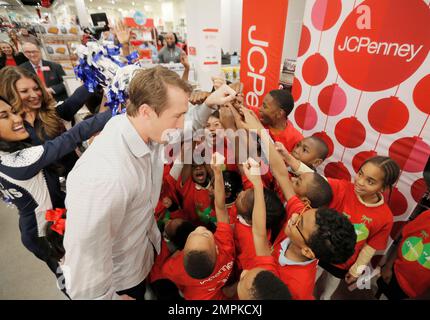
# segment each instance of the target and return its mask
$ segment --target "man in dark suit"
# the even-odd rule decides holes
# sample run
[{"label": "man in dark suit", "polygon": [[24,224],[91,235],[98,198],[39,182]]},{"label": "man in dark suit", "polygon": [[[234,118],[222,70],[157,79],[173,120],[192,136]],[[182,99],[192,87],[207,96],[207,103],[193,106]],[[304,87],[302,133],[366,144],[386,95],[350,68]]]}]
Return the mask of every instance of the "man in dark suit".
[{"label": "man in dark suit", "polygon": [[63,83],[63,77],[65,73],[61,65],[54,62],[43,60],[42,59],[41,51],[39,47],[32,43],[27,42],[23,44],[23,51],[25,55],[29,60],[29,61],[19,66],[32,72],[37,75],[45,86],[48,92],[50,92],[57,101],[64,101],[68,97],[67,94],[66,89]]}]

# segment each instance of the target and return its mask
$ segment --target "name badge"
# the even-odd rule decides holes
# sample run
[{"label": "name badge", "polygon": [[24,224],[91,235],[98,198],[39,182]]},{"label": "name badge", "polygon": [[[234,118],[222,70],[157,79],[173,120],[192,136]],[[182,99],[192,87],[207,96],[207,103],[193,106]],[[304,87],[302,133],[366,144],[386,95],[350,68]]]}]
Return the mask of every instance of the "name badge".
[{"label": "name badge", "polygon": [[50,67],[48,66],[42,66],[41,69],[43,71],[50,71]]}]

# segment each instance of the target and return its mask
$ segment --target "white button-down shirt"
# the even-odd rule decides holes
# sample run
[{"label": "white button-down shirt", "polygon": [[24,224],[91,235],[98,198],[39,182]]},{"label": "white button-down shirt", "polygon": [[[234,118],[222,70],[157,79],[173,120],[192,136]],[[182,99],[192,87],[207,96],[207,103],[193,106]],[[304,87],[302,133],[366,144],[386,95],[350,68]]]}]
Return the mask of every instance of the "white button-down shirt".
[{"label": "white button-down shirt", "polygon": [[[115,292],[132,288],[144,280],[152,267],[154,259],[154,249],[159,253],[161,236],[154,217],[154,209],[158,201],[161,188],[163,168],[162,154],[164,150],[162,145],[154,143],[146,144],[138,134],[126,115],[119,115],[110,120],[102,132],[79,160],[68,177],[66,202],[67,214],[64,242],[66,253],[63,268],[67,291],[72,299],[116,299],[120,297]],[[195,129],[203,127],[212,110],[203,105],[189,110],[186,115],[186,123]]]}]

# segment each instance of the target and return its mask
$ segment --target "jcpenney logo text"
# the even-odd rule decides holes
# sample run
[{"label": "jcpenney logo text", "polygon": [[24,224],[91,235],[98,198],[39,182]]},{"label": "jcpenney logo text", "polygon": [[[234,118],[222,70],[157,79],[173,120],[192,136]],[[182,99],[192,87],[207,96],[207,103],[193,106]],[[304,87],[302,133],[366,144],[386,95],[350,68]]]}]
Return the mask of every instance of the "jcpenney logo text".
[{"label": "jcpenney logo text", "polygon": [[[247,57],[247,64],[250,71],[247,72],[247,76],[253,79],[252,91],[250,91],[246,94],[245,99],[247,105],[257,107],[259,106],[259,101],[258,97],[263,96],[265,89],[266,78],[264,74],[267,68],[267,61],[268,63],[267,54],[264,49],[269,47],[269,43],[265,41],[253,39],[251,34],[256,30],[256,26],[252,25],[248,31],[248,41],[252,46],[248,52]],[[257,71],[252,61],[255,55],[260,55],[263,59],[263,65]]]},{"label": "jcpenney logo text", "polygon": [[339,51],[345,51],[353,53],[357,53],[365,51],[369,54],[390,56],[389,55],[401,57],[406,59],[406,62],[411,62],[423,48],[423,44],[417,48],[416,48],[414,44],[410,44],[406,43],[403,44],[391,42],[381,42],[373,41],[368,37],[349,36],[345,38],[343,45],[339,45],[338,48]]}]

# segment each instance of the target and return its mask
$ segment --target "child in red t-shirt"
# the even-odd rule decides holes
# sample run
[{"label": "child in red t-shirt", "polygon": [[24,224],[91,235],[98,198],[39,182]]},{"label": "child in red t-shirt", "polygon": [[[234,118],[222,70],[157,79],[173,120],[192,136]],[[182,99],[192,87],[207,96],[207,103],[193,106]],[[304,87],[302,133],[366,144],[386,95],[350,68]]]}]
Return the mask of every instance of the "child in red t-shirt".
[{"label": "child in red t-shirt", "polygon": [[184,164],[181,177],[178,179],[177,188],[178,192],[181,196],[182,200],[182,207],[184,212],[190,221],[197,225],[203,225],[208,226],[213,225],[216,221],[216,217],[212,215],[213,209],[211,194],[212,182],[207,168],[205,164],[197,164],[193,163],[192,165]]},{"label": "child in red t-shirt", "polygon": [[[297,177],[301,175],[303,180],[305,174],[316,172],[316,167],[322,163],[326,158],[328,154],[328,146],[320,137],[310,136],[298,142],[290,154],[283,144],[279,142],[275,142],[275,148],[282,156],[287,165],[290,167],[291,176]],[[285,203],[282,191],[276,182],[274,189]],[[315,205],[311,204],[311,206],[316,207],[320,206],[320,204]]]},{"label": "child in red t-shirt", "polygon": [[[319,208],[312,208],[305,203],[296,195],[294,183],[290,179],[287,169],[280,155],[276,150],[273,144],[269,145],[270,164],[274,174],[287,201],[287,220],[283,228],[284,232],[280,233],[273,246],[273,255],[278,263],[280,276],[290,289],[293,299],[314,299],[313,293],[317,269],[318,259],[335,263],[345,261],[353,254],[356,236],[353,227],[346,217],[333,210],[325,207],[323,202]],[[316,192],[320,194],[326,205],[332,194],[329,184],[320,176],[315,182],[308,185],[306,192],[310,194]]]},{"label": "child in red t-shirt", "polygon": [[357,237],[354,254],[346,263],[335,265],[320,263],[321,267],[333,276],[326,275],[325,290],[319,299],[330,299],[342,278],[349,284],[355,282],[364,270],[377,250],[385,250],[393,223],[393,218],[391,210],[385,202],[382,193],[386,188],[392,189],[394,183],[398,180],[400,169],[396,162],[389,157],[377,156],[365,161],[359,169],[353,183],[344,180],[328,179],[333,191],[333,200],[329,206],[344,214],[353,223]]},{"label": "child in red t-shirt", "polygon": [[322,139],[316,136],[311,136],[305,138],[298,142],[291,153],[288,151],[282,143],[278,142],[275,143],[276,150],[282,155],[285,161],[290,167],[294,173],[313,172],[327,158],[329,150],[326,142]]},{"label": "child in red t-shirt", "polygon": [[[192,164],[191,175],[192,179],[190,179],[189,169],[190,165],[184,165],[182,172],[181,182],[178,186],[179,193],[183,196],[183,209],[189,215],[189,219],[195,223],[200,225],[204,225],[212,229],[216,221],[216,217],[214,213],[211,198],[212,185],[208,169],[205,165]],[[235,150],[230,145],[229,141],[224,133],[224,127],[220,119],[220,113],[216,111],[209,116],[205,128],[205,134],[203,143],[198,144],[196,149],[192,152],[199,152],[204,160],[208,163],[215,151],[221,153],[224,158],[224,163],[221,170],[238,171],[235,161]]]},{"label": "child in red t-shirt", "polygon": [[[262,182],[259,165],[250,158],[244,166],[244,172],[253,184],[254,190],[254,197],[252,215],[252,243],[254,247],[255,254],[253,267],[248,268],[241,273],[240,280],[237,284],[237,294],[240,300],[288,300],[292,298],[288,287],[279,277],[278,269],[275,261],[271,254],[270,243],[268,241],[265,204],[263,183]],[[251,174],[251,170],[257,170],[257,174]]]},{"label": "child in red t-shirt", "polygon": [[222,289],[229,277],[233,268],[235,253],[233,234],[233,230],[229,224],[229,219],[227,211],[224,204],[225,198],[224,184],[220,162],[216,161],[217,155],[215,152],[212,168],[214,172],[215,182],[215,209],[217,221],[216,232],[213,233],[204,227],[198,227],[189,236],[183,250],[177,253],[167,260],[162,269],[163,273],[180,288],[186,300],[194,300],[198,299],[207,300],[214,300],[225,299]]},{"label": "child in red t-shirt", "polygon": [[294,107],[294,101],[291,93],[287,90],[272,90],[264,97],[262,106],[259,109],[255,108],[251,108],[256,114],[265,128],[269,129],[270,135],[275,142],[280,142],[291,152],[297,143],[303,139],[303,135],[298,131],[288,119],[289,114],[291,113]]},{"label": "child in red t-shirt", "polygon": [[190,222],[180,218],[172,219],[167,221],[164,227],[163,233],[163,237],[161,241],[161,249],[160,254],[156,256],[154,264],[148,277],[148,282],[157,300],[175,300],[182,299],[179,294],[178,289],[175,284],[166,278],[162,271],[162,268],[165,262],[172,254],[178,250],[182,250],[185,244],[187,238],[190,233],[195,230],[196,227]]},{"label": "child in red t-shirt", "polygon": [[[296,194],[297,190],[308,204],[311,198],[314,206],[318,201],[320,205],[328,204],[332,196],[330,187],[324,179],[316,173],[312,173],[308,176],[304,175],[305,179],[301,176],[294,183],[290,180],[288,170],[283,160],[261,124],[249,110],[243,109],[244,120],[243,125],[249,128],[257,130],[263,143],[267,144],[269,151],[269,161],[272,172],[288,202],[287,209],[287,221],[284,226],[284,233],[280,233],[274,244],[273,256],[279,265],[278,269],[282,280],[287,284],[294,299],[313,299],[313,292],[317,263],[316,258],[333,262],[344,262],[352,255],[356,237],[351,223],[344,217],[335,211],[324,208],[313,209],[306,206]],[[305,180],[309,179],[308,184]]]},{"label": "child in red t-shirt", "polygon": [[205,129],[205,140],[204,144],[208,153],[209,154],[205,154],[205,159],[210,160],[214,152],[219,152],[225,159],[224,163],[223,170],[234,171],[238,171],[238,168],[236,164],[236,150],[226,134],[225,127],[221,119],[220,111],[214,111],[209,117],[206,124]]},{"label": "child in red t-shirt", "polygon": [[176,191],[176,186],[177,182],[170,174],[171,167],[169,165],[165,165],[163,176],[163,181],[161,190],[160,194],[160,198],[154,211],[156,220],[159,228],[162,232],[165,224],[171,219],[180,218],[187,218],[184,213],[179,206],[179,197]]},{"label": "child in red t-shirt", "polygon": [[[236,254],[237,268],[238,272],[247,269],[251,269],[254,267],[256,254],[253,242],[252,227],[252,215],[255,199],[254,188],[241,192],[236,200],[235,204],[237,211],[237,218],[234,222],[234,235],[236,250]],[[268,240],[272,243],[276,238],[280,230],[281,224],[284,219],[285,211],[283,204],[276,194],[276,193],[264,187],[264,197],[266,212],[266,226],[269,236]]]},{"label": "child in red t-shirt", "polygon": [[393,250],[392,254],[382,269],[381,276],[377,282],[379,289],[379,293],[382,293],[390,299],[394,300],[412,298],[420,298],[422,295],[430,293],[430,209],[421,213],[413,220],[407,223],[403,228],[400,241],[397,247]]},{"label": "child in red t-shirt", "polygon": [[324,140],[316,136],[310,136],[304,138],[296,144],[291,153],[292,156],[310,168],[314,170],[327,158],[329,151],[327,144]]}]

